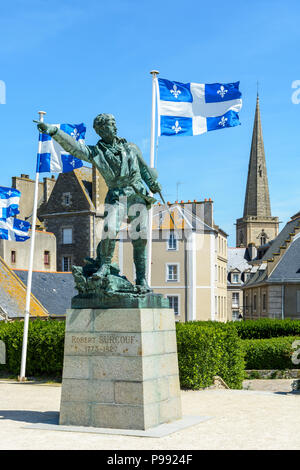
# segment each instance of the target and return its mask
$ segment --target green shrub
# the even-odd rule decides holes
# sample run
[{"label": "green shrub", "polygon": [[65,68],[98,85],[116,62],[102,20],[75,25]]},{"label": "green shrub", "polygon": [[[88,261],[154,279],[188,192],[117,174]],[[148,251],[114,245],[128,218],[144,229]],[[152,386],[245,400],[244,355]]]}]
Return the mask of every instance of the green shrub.
[{"label": "green shrub", "polygon": [[296,350],[292,348],[292,344],[296,339],[300,340],[300,337],[290,337],[282,337],[266,339],[260,339],[242,340],[242,347],[244,352],[245,362],[245,367],[247,370],[252,369],[278,369],[280,370],[300,368],[300,364],[293,364],[292,359],[292,354]]},{"label": "green shrub", "polygon": [[[26,368],[26,376],[40,376],[44,375],[53,376],[62,376],[64,342],[65,322],[50,320],[45,321],[44,320],[29,321]],[[0,339],[6,344],[6,365],[0,365],[0,370],[12,373],[18,375],[20,370],[24,322],[12,322],[10,323],[0,323]]]},{"label": "green shrub", "polygon": [[272,319],[264,318],[266,319],[253,320],[249,320],[238,322],[230,322],[236,329],[240,338],[243,339],[260,339],[284,336],[293,336],[300,335],[300,320],[294,320],[288,319],[280,320]]},{"label": "green shrub", "polygon": [[242,381],[244,377],[244,370],[243,351],[241,345],[242,341],[238,337],[235,327],[213,322],[188,322],[188,323],[176,323],[178,357],[180,381],[182,388],[193,389],[197,389],[209,386],[213,384],[213,376],[220,375],[230,388],[242,388]]}]

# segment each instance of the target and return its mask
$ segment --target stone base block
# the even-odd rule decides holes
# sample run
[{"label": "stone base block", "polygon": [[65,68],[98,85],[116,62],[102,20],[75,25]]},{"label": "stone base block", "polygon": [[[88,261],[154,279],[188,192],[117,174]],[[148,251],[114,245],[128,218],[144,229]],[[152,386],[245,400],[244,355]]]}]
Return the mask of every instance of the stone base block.
[{"label": "stone base block", "polygon": [[73,309],[67,311],[62,389],[60,413],[60,425],[86,426],[109,428],[146,430],[164,423],[168,423],[181,418],[181,404],[174,313],[172,309]]}]

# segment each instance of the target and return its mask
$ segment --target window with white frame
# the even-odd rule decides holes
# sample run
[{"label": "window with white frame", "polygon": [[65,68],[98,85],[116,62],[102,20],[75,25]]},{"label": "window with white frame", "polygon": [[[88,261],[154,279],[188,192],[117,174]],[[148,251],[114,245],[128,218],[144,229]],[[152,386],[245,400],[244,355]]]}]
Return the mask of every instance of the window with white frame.
[{"label": "window with white frame", "polygon": [[177,295],[173,295],[171,296],[167,296],[168,300],[169,300],[169,304],[170,308],[174,309],[174,311],[175,315],[179,315],[179,296]]},{"label": "window with white frame", "polygon": [[238,321],[239,319],[239,310],[232,310],[232,321]]},{"label": "window with white frame", "polygon": [[73,240],[73,233],[72,228],[63,228],[62,231],[62,243],[65,244],[72,244]]},{"label": "window with white frame", "polygon": [[71,256],[63,256],[62,259],[62,271],[65,272],[70,272],[72,267],[72,261]]},{"label": "window with white frame", "polygon": [[239,305],[239,293],[237,292],[233,292],[232,295],[232,306],[234,307],[238,307]]},{"label": "window with white frame", "polygon": [[179,265],[177,264],[167,264],[167,276],[166,280],[175,282],[179,280]]},{"label": "window with white frame", "polygon": [[239,283],[239,274],[237,273],[233,273],[232,276],[232,283]]},{"label": "window with white frame", "polygon": [[167,249],[170,250],[177,250],[177,241],[176,236],[174,231],[171,231],[169,237],[168,241],[167,242]]}]

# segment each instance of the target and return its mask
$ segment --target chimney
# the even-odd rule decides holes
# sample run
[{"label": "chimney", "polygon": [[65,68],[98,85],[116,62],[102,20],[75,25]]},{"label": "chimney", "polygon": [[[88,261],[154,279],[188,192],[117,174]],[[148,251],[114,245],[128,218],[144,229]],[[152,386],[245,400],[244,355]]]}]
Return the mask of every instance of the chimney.
[{"label": "chimney", "polygon": [[248,247],[248,251],[250,259],[250,260],[254,260],[257,256],[257,249],[254,243],[249,243]]}]

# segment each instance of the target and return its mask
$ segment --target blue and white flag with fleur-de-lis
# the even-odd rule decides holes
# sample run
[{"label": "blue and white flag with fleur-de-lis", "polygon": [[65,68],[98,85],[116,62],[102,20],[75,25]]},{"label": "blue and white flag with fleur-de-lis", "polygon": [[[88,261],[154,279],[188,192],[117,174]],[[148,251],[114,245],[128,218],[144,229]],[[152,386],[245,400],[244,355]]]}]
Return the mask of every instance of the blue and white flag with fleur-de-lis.
[{"label": "blue and white flag with fleur-de-lis", "polygon": [[[69,172],[75,169],[83,166],[83,161],[66,152],[50,135],[39,133],[39,139],[41,142],[41,153],[38,153],[37,166],[37,172],[41,173],[43,172],[64,173]],[[81,124],[55,124],[55,126],[73,137],[73,138],[80,143],[84,142],[86,127],[82,122]]]},{"label": "blue and white flag with fleur-de-lis", "polygon": [[187,135],[192,136],[201,134],[213,130],[236,126],[240,124],[238,113],[242,106],[241,92],[239,90],[239,82],[223,84],[217,83],[212,84],[184,83],[158,78],[158,111],[159,119],[158,134],[166,136]]},{"label": "blue and white flag with fleur-de-lis", "polygon": [[30,238],[29,236],[30,222],[11,217],[7,219],[0,218],[0,239],[3,239],[12,241],[21,242],[25,241]]}]

